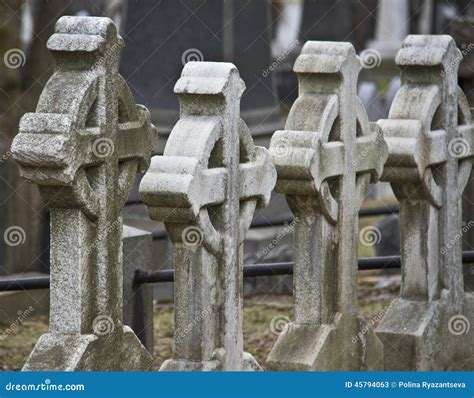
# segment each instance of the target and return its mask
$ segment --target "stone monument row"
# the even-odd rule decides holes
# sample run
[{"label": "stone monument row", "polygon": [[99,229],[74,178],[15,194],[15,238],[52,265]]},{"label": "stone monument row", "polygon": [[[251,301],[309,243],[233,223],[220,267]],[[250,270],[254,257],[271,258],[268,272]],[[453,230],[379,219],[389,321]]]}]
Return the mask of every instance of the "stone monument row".
[{"label": "stone monument row", "polygon": [[[270,370],[473,370],[474,297],[464,290],[461,243],[461,195],[469,177],[474,156],[474,128],[465,96],[457,85],[458,51],[450,36],[407,36],[396,58],[403,81],[386,120],[370,123],[356,90],[361,63],[351,43],[308,41],[293,66],[299,81],[299,95],[291,109],[284,130],[274,132],[269,150],[254,145],[251,132],[241,117],[240,101],[246,86],[234,64],[225,62],[187,62],[174,88],[180,102],[180,117],[170,134],[162,156],[150,157],[157,134],[146,108],[137,104],[117,68],[123,43],[111,19],[95,17],[61,17],[47,45],[56,60],[55,71],[42,92],[35,112],[23,115],[11,151],[25,180],[37,185],[51,213],[50,331],[39,338],[23,370],[152,370],[153,310],[150,290],[134,285],[135,270],[151,271],[148,264],[133,264],[151,256],[150,234],[122,226],[122,210],[138,173],[144,173],[139,191],[151,219],[163,222],[173,245],[174,279],[174,337],[172,357],[164,362],[160,370],[262,370],[252,355],[244,351],[243,318],[243,243],[257,208],[269,205],[272,189],[284,194],[294,215],[294,316],[281,333],[266,363]],[[400,204],[402,282],[400,296],[392,302],[376,329],[359,314],[357,302],[358,214],[370,184],[380,180],[390,182]],[[133,248],[143,240],[147,246],[140,255],[133,256]]]}]

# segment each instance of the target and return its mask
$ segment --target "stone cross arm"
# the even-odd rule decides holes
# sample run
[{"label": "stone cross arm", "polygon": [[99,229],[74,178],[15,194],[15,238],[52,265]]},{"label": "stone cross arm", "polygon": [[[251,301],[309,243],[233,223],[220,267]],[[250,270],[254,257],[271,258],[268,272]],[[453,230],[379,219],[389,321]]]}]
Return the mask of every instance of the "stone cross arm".
[{"label": "stone cross arm", "polygon": [[[356,173],[368,173],[374,182],[380,177],[388,151],[380,129],[374,125],[370,125],[364,108],[359,99],[352,92],[353,98],[345,98],[350,94],[345,92],[350,86],[348,82],[356,81],[360,63],[352,46],[347,43],[307,42],[295,63],[294,70],[298,73],[300,94],[290,111],[284,131],[277,131],[272,137],[270,149],[278,174],[277,191],[290,195],[317,195],[329,222],[334,224],[337,218],[338,204],[330,189],[330,179],[344,175],[348,153],[352,151],[352,167]],[[341,136],[341,120],[350,120],[342,110],[348,102],[353,104],[352,112],[356,114],[356,123],[348,127],[356,137],[354,150],[347,143],[348,137]]]},{"label": "stone cross arm", "polygon": [[119,54],[123,44],[112,22],[106,18],[63,17],[57,23],[56,32],[47,43],[56,58],[57,69],[46,85],[40,97],[36,112],[25,114],[20,121],[19,133],[13,141],[12,152],[20,167],[21,175],[30,181],[44,187],[43,192],[54,190],[58,186],[70,187],[70,194],[65,195],[66,201],[81,202],[87,214],[94,218],[94,194],[85,177],[87,167],[99,165],[113,158],[120,162],[119,202],[123,202],[128,194],[136,172],[146,170],[152,148],[154,128],[151,124],[149,112],[146,108],[135,104],[132,94],[122,77],[116,72]]}]

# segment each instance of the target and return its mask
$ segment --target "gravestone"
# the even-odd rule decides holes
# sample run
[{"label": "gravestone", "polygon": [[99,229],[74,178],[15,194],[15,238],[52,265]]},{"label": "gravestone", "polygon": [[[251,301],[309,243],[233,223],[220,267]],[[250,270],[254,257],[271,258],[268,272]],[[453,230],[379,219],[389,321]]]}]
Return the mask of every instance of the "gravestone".
[{"label": "gravestone", "polygon": [[150,168],[143,178],[140,187],[140,193],[152,219],[163,221],[174,245],[175,293],[175,325],[173,358],[164,362],[160,370],[255,370],[260,368],[251,355],[243,352],[242,317],[243,240],[252,220],[257,205],[263,206],[268,203],[277,176],[266,148],[255,147],[248,128],[240,117],[239,104],[245,86],[235,66],[230,63],[188,62],[173,90],[179,95],[181,116],[171,133],[162,156],[153,157]]},{"label": "gravestone", "polygon": [[[300,31],[302,43],[308,40],[326,40],[341,41],[345,40],[350,41],[354,33],[353,17],[356,5],[355,0],[347,0],[344,2],[336,2],[329,0],[304,0],[303,7],[303,16]],[[337,29],[335,29],[335,23],[337,23]]]},{"label": "gravestone", "polygon": [[152,255],[152,235],[150,232],[135,228],[124,224],[122,237],[123,246],[123,324],[130,326],[150,354],[153,355],[154,349],[154,336],[153,317],[154,313],[153,298],[153,287],[149,284],[136,285],[135,278],[137,271],[148,272],[153,272]]},{"label": "gravestone", "polygon": [[375,182],[381,174],[387,154],[387,148],[380,129],[374,124],[369,124],[367,114],[356,94],[357,76],[362,66],[351,43],[325,42],[307,42],[293,67],[299,78],[299,96],[290,111],[284,131],[277,131],[272,138],[270,150],[278,172],[277,191],[284,193],[295,216],[294,235],[294,320],[286,325],[266,361],[273,370],[373,370],[380,368],[382,351],[380,343],[363,318],[358,315],[356,290],[358,212],[371,180]]},{"label": "gravestone", "polygon": [[241,106],[242,117],[249,126],[255,138],[261,139],[267,143],[274,130],[281,127],[277,96],[273,81],[273,73],[267,70],[271,63],[271,24],[269,3],[264,1],[235,0],[231,1],[211,0],[198,0],[181,2],[145,0],[139,2],[129,1],[125,21],[124,38],[126,46],[122,59],[121,72],[130,85],[135,98],[149,108],[154,122],[160,134],[157,150],[162,151],[172,127],[179,117],[179,105],[172,88],[180,75],[182,67],[186,62],[207,60],[233,62],[239,69],[242,76],[248,87],[248,92],[243,96]]},{"label": "gravestone", "polygon": [[375,39],[368,44],[369,48],[376,50],[380,53],[382,59],[392,61],[401,45],[402,41],[409,32],[409,5],[407,0],[379,0],[379,4],[377,10],[377,21],[375,33]]},{"label": "gravestone", "polygon": [[457,85],[457,69],[461,57],[451,36],[407,36],[396,58],[396,63],[400,67],[402,84],[391,107],[389,118],[378,122],[384,133],[389,149],[389,157],[383,173],[383,180],[390,182],[393,190],[400,203],[402,277],[400,297],[392,302],[376,330],[384,346],[384,369],[390,370],[470,370],[473,366],[473,341],[474,301],[473,296],[464,292],[462,266],[461,196],[469,177],[472,165],[474,132],[467,100]]},{"label": "gravestone", "polygon": [[151,357],[130,328],[122,324],[122,210],[137,172],[146,170],[151,155],[153,129],[148,111],[144,107],[135,105],[133,98],[125,82],[118,73],[118,61],[123,42],[110,18],[92,17],[62,17],[57,22],[55,32],[46,44],[55,57],[56,69],[42,92],[35,113],[24,114],[20,122],[20,131],[13,141],[12,152],[20,167],[21,175],[29,181],[37,184],[50,209],[51,219],[51,266],[50,299],[51,303],[49,332],[41,336],[25,365],[24,370],[135,370],[148,369],[151,364]]}]

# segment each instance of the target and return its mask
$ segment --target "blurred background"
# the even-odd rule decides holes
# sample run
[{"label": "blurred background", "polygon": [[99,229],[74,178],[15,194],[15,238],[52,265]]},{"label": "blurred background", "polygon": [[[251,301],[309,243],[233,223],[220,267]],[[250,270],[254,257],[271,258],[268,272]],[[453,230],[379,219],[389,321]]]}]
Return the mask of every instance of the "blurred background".
[{"label": "blurred background", "polygon": [[[400,84],[394,58],[407,34],[451,34],[462,53],[459,82],[473,107],[474,100],[474,3],[468,0],[163,0],[0,0],[0,196],[0,237],[15,227],[20,239],[15,244],[0,238],[0,279],[47,274],[49,270],[49,216],[36,187],[28,184],[18,176],[18,169],[9,152],[11,141],[17,132],[19,119],[24,113],[34,111],[39,96],[54,67],[45,43],[54,31],[55,22],[62,15],[107,16],[114,20],[126,44],[122,53],[120,71],[130,86],[137,102],[148,107],[160,134],[155,144],[155,154],[162,153],[167,137],[179,116],[178,101],[172,89],[187,61],[232,61],[238,68],[247,88],[242,98],[241,112],[251,131],[257,145],[267,146],[274,131],[283,127],[287,113],[298,94],[296,77],[291,66],[307,40],[351,41],[361,58],[362,68],[357,89],[371,121],[387,117],[390,105]],[[293,257],[291,215],[283,196],[274,194],[270,206],[256,215],[255,221],[260,227],[251,229],[245,243],[245,264],[291,261]],[[246,307],[246,333],[256,333],[255,338],[245,339],[258,345],[257,358],[264,355],[274,338],[261,329],[259,321],[266,325],[268,316],[290,316],[292,285],[291,276],[279,277],[246,278],[245,293],[252,305]],[[30,291],[0,293],[0,324],[8,324],[18,317],[17,313],[32,305],[40,319],[6,342],[0,339],[0,368],[17,368],[47,323],[48,291]],[[385,208],[384,215],[360,218],[360,230],[370,227],[375,237],[371,242],[360,241],[359,257],[399,254],[399,225],[395,198],[388,184],[378,184],[371,189],[363,208]],[[153,233],[153,270],[172,268],[172,247],[161,224],[150,221],[135,189],[124,210],[124,223]],[[359,273],[360,306],[373,302],[386,304],[398,293],[399,271]],[[153,290],[160,310],[157,315],[163,328],[157,331],[160,354],[165,356],[172,337],[172,307],[165,304],[172,299],[172,284],[161,284]],[[473,220],[474,183],[470,182],[463,197],[463,217],[466,222]],[[464,250],[474,250],[474,232],[468,228],[463,235]],[[465,268],[465,283],[468,290],[474,290],[474,270]],[[372,315],[381,309],[368,306],[366,314]]]}]

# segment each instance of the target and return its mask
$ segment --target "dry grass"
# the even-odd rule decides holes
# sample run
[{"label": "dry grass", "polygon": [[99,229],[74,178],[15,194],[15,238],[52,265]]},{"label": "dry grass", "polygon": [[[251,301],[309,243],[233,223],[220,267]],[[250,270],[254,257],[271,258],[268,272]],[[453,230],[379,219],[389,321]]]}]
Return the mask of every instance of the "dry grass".
[{"label": "dry grass", "polygon": [[[245,350],[252,353],[259,363],[264,367],[266,358],[277,338],[278,334],[271,325],[280,320],[284,321],[292,317],[292,300],[290,296],[267,296],[263,297],[255,297],[246,299],[244,309],[244,340]],[[21,325],[3,339],[0,338],[0,370],[19,370],[27,358],[39,336],[47,331],[47,318],[43,316],[32,316],[24,320]],[[155,368],[158,368],[165,359],[170,358],[173,334],[173,304],[163,304],[156,307],[155,316]],[[382,296],[378,290],[375,298],[373,294],[374,286],[371,287],[371,275],[367,277],[369,281],[364,282],[364,276],[359,277],[359,284],[363,283],[364,289],[359,291],[361,312],[369,319],[387,306],[397,292],[397,288],[387,294],[387,288]],[[0,337],[10,325],[0,325]]]}]

